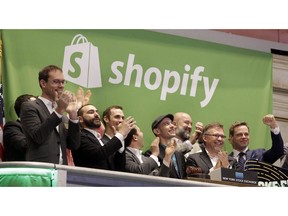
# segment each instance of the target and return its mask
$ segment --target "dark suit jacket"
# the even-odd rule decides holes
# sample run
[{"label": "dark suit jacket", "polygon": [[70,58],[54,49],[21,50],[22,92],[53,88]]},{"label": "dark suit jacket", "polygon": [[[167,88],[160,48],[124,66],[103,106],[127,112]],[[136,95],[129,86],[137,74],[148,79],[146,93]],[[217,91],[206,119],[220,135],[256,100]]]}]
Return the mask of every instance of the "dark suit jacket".
[{"label": "dark suit jacket", "polygon": [[[253,150],[248,149],[248,150],[246,153],[246,160],[254,159],[257,160],[272,164],[277,161],[280,157],[284,155],[284,149],[283,147],[284,145],[282,137],[280,132],[278,135],[276,135],[272,132],[271,131],[272,147],[268,150],[267,151],[263,148],[261,148]],[[229,155],[233,157],[234,155],[232,151]]]},{"label": "dark suit jacket", "polygon": [[[67,161],[66,148],[72,149],[77,149],[80,145],[80,128],[79,123],[74,123],[68,120],[68,119],[64,114],[62,118],[58,117],[54,111],[51,115],[43,102],[38,98],[34,101],[24,102],[21,107],[21,113],[20,117],[22,125],[25,135],[27,139],[28,146],[26,156],[27,161],[45,162],[59,164],[59,160],[60,152],[59,145],[61,146],[62,156],[64,165],[67,165]],[[59,133],[57,130],[56,126],[59,126]]]},{"label": "dark suit jacket", "polygon": [[153,158],[142,155],[142,159],[143,163],[141,163],[135,154],[128,149],[126,147],[126,158],[125,171],[128,172],[142,174],[158,176],[169,177],[170,168],[166,166],[163,163],[158,169],[158,165]]},{"label": "dark suit jacket", "polygon": [[[209,171],[213,166],[213,165],[205,149],[202,150],[204,151],[197,153],[196,153],[189,155],[186,162],[187,166],[191,166],[193,167],[200,168],[202,172],[202,173],[207,174],[209,173]],[[237,160],[230,156],[228,156],[228,160],[233,169],[238,169],[238,165]]]},{"label": "dark suit jacket", "polygon": [[24,134],[21,124],[20,120],[19,119],[15,121],[10,121],[5,123],[3,131],[3,141],[5,152],[5,161],[26,161],[26,156],[27,144],[26,137]]},{"label": "dark suit jacket", "polygon": [[[110,140],[102,146],[97,138],[90,132],[82,128],[81,133],[81,143],[80,147],[76,150],[72,151],[73,158],[75,166],[87,167],[101,169],[110,170],[123,171],[125,166],[125,161],[122,161],[123,154],[125,160],[125,152],[119,154],[118,150],[122,147],[121,141],[115,136]],[[120,163],[117,162],[119,161],[118,157],[120,157]]]},{"label": "dark suit jacket", "polygon": [[[176,151],[175,150],[175,155],[178,167],[179,172],[177,172],[175,166],[173,165],[172,164],[170,170],[169,174],[169,177],[172,178],[184,179],[187,177],[186,172],[186,167],[185,158],[182,152]],[[159,148],[160,152],[158,156],[159,161],[162,167],[164,156],[165,158],[165,152],[166,146],[163,144],[159,144]],[[146,151],[144,155],[149,156],[151,155],[151,151],[149,150],[147,151]]]},{"label": "dark suit jacket", "polygon": [[101,140],[104,144],[108,142],[110,139],[105,133],[102,138],[101,139]]}]

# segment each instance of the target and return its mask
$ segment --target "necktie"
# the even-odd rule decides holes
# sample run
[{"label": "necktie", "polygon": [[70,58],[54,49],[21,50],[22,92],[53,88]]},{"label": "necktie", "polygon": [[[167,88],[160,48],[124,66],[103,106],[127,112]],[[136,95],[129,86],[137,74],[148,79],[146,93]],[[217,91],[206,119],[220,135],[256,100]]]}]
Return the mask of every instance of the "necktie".
[{"label": "necktie", "polygon": [[53,111],[56,107],[56,102],[52,102],[51,105]]},{"label": "necktie", "polygon": [[238,155],[238,160],[239,168],[240,170],[244,170],[245,159],[244,158],[245,153],[244,152],[240,152]]},{"label": "necktie", "polygon": [[177,162],[175,154],[173,154],[172,157],[173,164],[176,170],[178,177],[179,175],[179,171]]}]

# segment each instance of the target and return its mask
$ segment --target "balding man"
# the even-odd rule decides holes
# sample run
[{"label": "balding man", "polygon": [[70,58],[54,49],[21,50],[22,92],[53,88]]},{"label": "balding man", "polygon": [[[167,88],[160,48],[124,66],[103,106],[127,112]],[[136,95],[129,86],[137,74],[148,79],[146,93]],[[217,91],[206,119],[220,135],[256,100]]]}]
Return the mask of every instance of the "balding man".
[{"label": "balding man", "polygon": [[193,124],[191,116],[187,113],[183,112],[178,112],[174,114],[174,121],[176,128],[177,147],[177,151],[181,151],[185,156],[186,159],[190,154],[191,154],[202,151],[201,146],[197,141],[202,133],[203,129],[203,123],[198,121],[195,125],[195,129],[196,128],[193,134],[191,136],[192,128],[192,124]]}]

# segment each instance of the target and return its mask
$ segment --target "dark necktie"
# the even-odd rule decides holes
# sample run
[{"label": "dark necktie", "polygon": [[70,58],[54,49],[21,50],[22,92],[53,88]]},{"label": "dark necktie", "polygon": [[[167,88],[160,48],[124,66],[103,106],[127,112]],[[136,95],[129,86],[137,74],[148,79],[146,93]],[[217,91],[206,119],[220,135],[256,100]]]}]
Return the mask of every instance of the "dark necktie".
[{"label": "dark necktie", "polygon": [[241,152],[237,155],[239,156],[238,159],[239,168],[240,170],[244,170],[245,159],[244,158],[245,153],[243,152]]},{"label": "dark necktie", "polygon": [[51,102],[51,105],[53,111],[56,107],[56,102],[54,101],[55,102]]}]

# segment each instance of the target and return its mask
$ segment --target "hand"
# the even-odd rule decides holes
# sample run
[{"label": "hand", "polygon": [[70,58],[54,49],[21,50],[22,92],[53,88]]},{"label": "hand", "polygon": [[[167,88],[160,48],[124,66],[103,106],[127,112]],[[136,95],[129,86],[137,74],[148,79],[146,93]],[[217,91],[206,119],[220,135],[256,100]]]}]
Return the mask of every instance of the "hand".
[{"label": "hand", "polygon": [[190,141],[192,144],[195,144],[197,139],[199,139],[200,135],[202,134],[204,125],[203,124],[202,122],[198,122],[195,124],[195,128],[196,128],[194,132],[191,136]]},{"label": "hand", "polygon": [[[58,113],[62,115],[63,115],[63,114],[66,110],[69,104],[72,100],[75,102],[76,98],[73,98],[74,94],[71,92],[67,90],[66,90],[58,97],[56,98],[60,98],[56,101],[57,105],[57,108],[54,110]],[[68,111],[74,108],[72,107],[74,106],[70,107],[69,107]]]},{"label": "hand", "polygon": [[117,130],[117,131],[122,134],[125,139],[126,137],[133,127],[134,128],[136,125],[136,121],[133,120],[135,119],[130,116],[127,118],[117,126],[119,127],[115,129]]},{"label": "hand", "polygon": [[77,93],[77,105],[78,109],[84,105],[88,104],[90,100],[90,98],[92,94],[92,92],[88,89],[86,92],[85,96],[84,97],[84,92],[83,88],[79,87]]},{"label": "hand", "polygon": [[277,123],[275,118],[274,115],[270,114],[268,114],[264,116],[262,120],[264,124],[268,125],[268,127],[269,125],[271,129],[275,129],[277,127]]},{"label": "hand", "polygon": [[175,139],[171,139],[168,143],[165,150],[165,155],[163,160],[167,162],[167,164],[171,164],[172,156],[176,150],[177,145],[177,141]]},{"label": "hand", "polygon": [[221,151],[219,152],[218,153],[218,159],[219,157],[218,161],[220,162],[220,167],[227,168],[229,165],[228,155],[226,151]]},{"label": "hand", "polygon": [[165,150],[165,154],[168,155],[173,155],[176,150],[177,144],[177,143],[175,139],[171,139],[168,143]]},{"label": "hand", "polygon": [[77,114],[78,106],[77,99],[75,95],[73,94],[72,93],[72,97],[66,109],[66,112],[69,114],[69,118],[73,120],[77,120],[78,118]]},{"label": "hand", "polygon": [[196,128],[195,131],[196,133],[201,134],[202,134],[204,125],[203,124],[202,122],[196,122],[195,127]]},{"label": "hand", "polygon": [[150,150],[152,154],[153,155],[157,156],[157,158],[160,152],[159,148],[160,138],[158,137],[156,137],[153,141],[150,146]]}]

